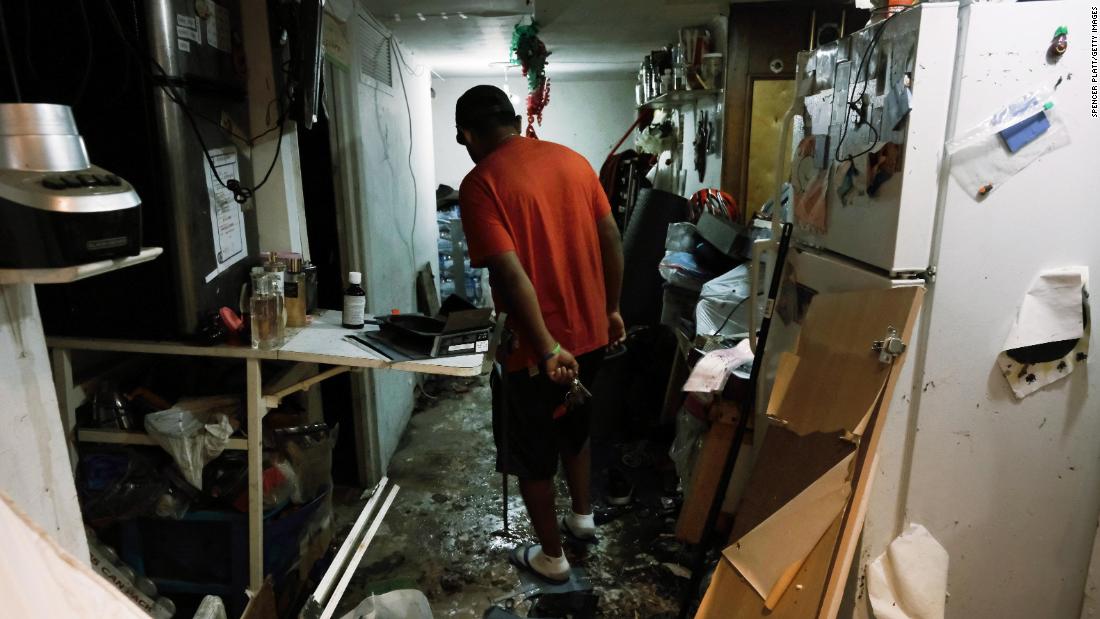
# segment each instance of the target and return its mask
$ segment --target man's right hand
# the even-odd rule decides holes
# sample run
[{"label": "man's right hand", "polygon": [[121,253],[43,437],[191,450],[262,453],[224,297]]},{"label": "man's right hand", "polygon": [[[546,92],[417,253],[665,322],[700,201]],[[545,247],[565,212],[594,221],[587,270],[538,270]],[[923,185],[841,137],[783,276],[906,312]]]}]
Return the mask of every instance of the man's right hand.
[{"label": "man's right hand", "polygon": [[544,363],[544,370],[548,378],[552,381],[559,384],[567,385],[578,375],[579,369],[579,365],[574,356],[568,351],[563,349]]},{"label": "man's right hand", "polygon": [[608,332],[609,342],[608,346],[611,348],[616,348],[622,344],[626,338],[625,325],[620,312],[616,311],[608,314]]}]

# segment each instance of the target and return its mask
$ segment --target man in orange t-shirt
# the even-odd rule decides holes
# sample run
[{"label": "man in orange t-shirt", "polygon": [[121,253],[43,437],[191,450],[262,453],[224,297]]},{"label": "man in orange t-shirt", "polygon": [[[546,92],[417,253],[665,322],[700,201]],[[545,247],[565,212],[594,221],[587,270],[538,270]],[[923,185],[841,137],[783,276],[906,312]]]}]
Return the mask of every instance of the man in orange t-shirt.
[{"label": "man in orange t-shirt", "polygon": [[547,580],[560,583],[569,580],[570,566],[564,555],[555,512],[553,480],[560,456],[571,496],[572,512],[559,523],[563,533],[584,541],[595,541],[595,529],[590,500],[589,404],[565,408],[567,388],[577,377],[585,386],[592,386],[606,346],[623,341],[625,328],[618,309],[623,263],[619,234],[606,197],[593,169],[582,156],[564,146],[519,136],[520,122],[505,92],[484,84],[468,90],[456,103],[457,141],[466,147],[476,166],[461,183],[459,203],[472,266],[488,268],[496,307],[507,314],[514,345],[503,360],[507,375],[506,404],[498,375],[493,379],[493,415],[498,471],[516,475],[539,544],[515,548],[510,560]]}]

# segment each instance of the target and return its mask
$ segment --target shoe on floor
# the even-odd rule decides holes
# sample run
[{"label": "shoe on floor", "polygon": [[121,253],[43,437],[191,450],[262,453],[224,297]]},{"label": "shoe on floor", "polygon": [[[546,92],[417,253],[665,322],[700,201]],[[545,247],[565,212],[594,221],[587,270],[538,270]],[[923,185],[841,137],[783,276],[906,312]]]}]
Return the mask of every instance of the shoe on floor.
[{"label": "shoe on floor", "polygon": [[570,581],[571,575],[570,565],[564,554],[559,557],[550,557],[542,552],[541,545],[519,545],[509,553],[509,561],[514,565],[531,573],[552,584],[564,584]]},{"label": "shoe on floor", "polygon": [[560,522],[560,528],[563,533],[572,540],[580,543],[593,544],[599,542],[596,533],[596,526],[593,514],[582,515],[570,512],[570,514],[562,518]]}]

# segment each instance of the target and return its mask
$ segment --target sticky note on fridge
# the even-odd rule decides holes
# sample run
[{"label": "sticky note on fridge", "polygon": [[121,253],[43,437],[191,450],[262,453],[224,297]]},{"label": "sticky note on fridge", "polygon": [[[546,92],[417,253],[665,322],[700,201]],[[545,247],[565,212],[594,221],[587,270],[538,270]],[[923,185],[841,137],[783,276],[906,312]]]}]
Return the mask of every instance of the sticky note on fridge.
[{"label": "sticky note on fridge", "polygon": [[1050,123],[1044,110],[1037,113],[999,132],[1010,152],[1014,153],[1040,136],[1050,128]]}]

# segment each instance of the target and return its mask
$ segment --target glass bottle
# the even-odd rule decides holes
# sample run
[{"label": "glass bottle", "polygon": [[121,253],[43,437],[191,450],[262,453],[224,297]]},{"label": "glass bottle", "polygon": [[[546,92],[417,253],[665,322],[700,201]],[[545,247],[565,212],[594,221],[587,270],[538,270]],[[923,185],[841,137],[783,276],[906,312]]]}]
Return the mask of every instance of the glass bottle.
[{"label": "glass bottle", "polygon": [[366,293],[361,286],[361,272],[349,272],[348,279],[349,285],[344,294],[342,318],[342,327],[358,329],[364,327]]},{"label": "glass bottle", "polygon": [[277,274],[264,271],[252,272],[252,294],[250,300],[251,326],[251,345],[253,349],[270,350],[277,347],[280,343],[278,339],[279,311],[279,301],[275,292],[276,279],[281,280]]},{"label": "glass bottle", "polygon": [[268,261],[264,265],[265,272],[277,275],[272,280],[272,287],[277,303],[276,338],[277,346],[285,343],[287,318],[285,300],[284,277],[286,269],[286,264],[280,261],[276,252],[270,252]]},{"label": "glass bottle", "polygon": [[287,326],[293,328],[306,327],[307,289],[307,281],[302,269],[302,261],[300,257],[292,257],[287,260],[287,269],[284,280],[284,291],[287,315]]}]

